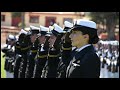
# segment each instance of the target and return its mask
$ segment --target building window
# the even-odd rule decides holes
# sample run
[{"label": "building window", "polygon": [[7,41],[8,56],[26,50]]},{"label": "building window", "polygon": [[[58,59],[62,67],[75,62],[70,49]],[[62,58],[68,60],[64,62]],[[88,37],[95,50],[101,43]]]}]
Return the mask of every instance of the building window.
[{"label": "building window", "polygon": [[63,21],[64,24],[64,21],[67,21],[71,23],[73,22],[73,19],[71,18],[64,18]]},{"label": "building window", "polygon": [[39,23],[39,16],[30,16],[30,21],[28,22],[33,23]]},{"label": "building window", "polygon": [[1,15],[1,21],[5,21],[5,15]]},{"label": "building window", "polygon": [[46,17],[46,19],[45,26],[48,27],[54,24],[55,22],[56,24],[56,17]]}]

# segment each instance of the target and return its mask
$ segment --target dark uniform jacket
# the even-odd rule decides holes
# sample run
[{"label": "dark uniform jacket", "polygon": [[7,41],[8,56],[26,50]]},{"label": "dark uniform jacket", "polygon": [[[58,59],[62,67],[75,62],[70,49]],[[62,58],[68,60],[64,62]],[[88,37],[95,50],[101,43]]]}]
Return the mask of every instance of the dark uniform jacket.
[{"label": "dark uniform jacket", "polygon": [[34,78],[41,78],[42,72],[43,69],[46,63],[48,54],[48,50],[44,49],[42,51],[42,47],[39,47],[39,50],[37,54],[37,58],[35,62],[34,76]]},{"label": "dark uniform jacket", "polygon": [[18,77],[21,78],[25,78],[26,72],[25,74],[27,65],[27,60],[28,52],[31,46],[27,46],[29,45],[22,43],[24,44],[19,45],[21,46],[21,56],[22,54],[21,62],[20,66],[19,73]]},{"label": "dark uniform jacket", "polygon": [[75,51],[71,59],[71,61],[67,68],[66,74],[66,78],[99,78],[100,74],[100,60],[94,50],[94,48],[92,44],[91,46],[89,46],[83,49],[79,52]]},{"label": "dark uniform jacket", "polygon": [[72,50],[72,47],[71,42],[66,42],[62,44],[61,53],[61,59],[58,65],[58,74],[57,78],[65,78],[66,76],[66,71],[68,64],[69,66],[70,59],[67,58],[70,57],[70,54]]},{"label": "dark uniform jacket", "polygon": [[48,71],[46,72],[48,72],[46,77],[49,78],[56,78],[57,76],[57,71],[58,65],[60,61],[59,57],[60,55],[60,51],[55,49],[56,50],[49,50],[48,59],[47,65],[48,67]]},{"label": "dark uniform jacket", "polygon": [[32,45],[28,53],[27,61],[26,74],[26,78],[32,78],[33,77],[33,73],[35,65],[35,57],[38,51],[38,46],[34,46]]},{"label": "dark uniform jacket", "polygon": [[15,58],[14,71],[14,78],[18,78],[18,77],[20,66],[22,60],[21,57],[22,59],[21,51],[21,47],[19,42],[17,40],[15,47]]}]

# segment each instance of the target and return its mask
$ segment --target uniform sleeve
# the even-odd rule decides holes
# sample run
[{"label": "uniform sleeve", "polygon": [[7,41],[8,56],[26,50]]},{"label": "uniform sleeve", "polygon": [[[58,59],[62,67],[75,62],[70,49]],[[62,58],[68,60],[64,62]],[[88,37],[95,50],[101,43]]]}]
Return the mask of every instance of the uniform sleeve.
[{"label": "uniform sleeve", "polygon": [[21,47],[21,52],[22,54],[26,54],[29,50],[31,46],[25,45],[27,44],[22,44]]},{"label": "uniform sleeve", "polygon": [[60,56],[60,52],[56,50],[50,50],[48,54],[48,62],[50,66],[54,66],[57,65],[57,61],[58,61]]},{"label": "uniform sleeve", "polygon": [[48,52],[46,51],[41,51],[43,52],[39,52],[38,57],[38,59],[47,59],[48,55]]},{"label": "uniform sleeve", "polygon": [[3,53],[7,53],[8,49],[8,48],[5,47],[1,49]]},{"label": "uniform sleeve", "polygon": [[96,54],[91,54],[89,55],[88,55],[83,58],[85,62],[83,62],[82,69],[83,76],[81,77],[86,78],[99,78],[100,74],[100,61]]},{"label": "uniform sleeve", "polygon": [[15,49],[15,54],[20,54],[21,52],[21,47],[19,43],[20,42],[16,42]]},{"label": "uniform sleeve", "polygon": [[71,55],[72,47],[71,42],[69,43],[63,43],[62,50],[62,60],[65,65],[68,66],[69,62],[70,62],[69,59]]}]

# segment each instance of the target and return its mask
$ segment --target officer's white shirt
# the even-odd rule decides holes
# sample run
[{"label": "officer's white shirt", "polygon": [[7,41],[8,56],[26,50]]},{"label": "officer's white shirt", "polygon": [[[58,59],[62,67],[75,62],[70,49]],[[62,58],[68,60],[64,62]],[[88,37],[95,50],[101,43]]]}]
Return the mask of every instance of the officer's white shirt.
[{"label": "officer's white shirt", "polygon": [[44,45],[44,44],[41,44],[41,50],[39,51],[46,51],[43,49]]},{"label": "officer's white shirt", "polygon": [[100,50],[96,52],[99,57],[100,57],[100,55],[102,52]]},{"label": "officer's white shirt", "polygon": [[112,55],[109,50],[108,52],[107,55],[108,53],[107,57],[110,58],[112,57]]}]

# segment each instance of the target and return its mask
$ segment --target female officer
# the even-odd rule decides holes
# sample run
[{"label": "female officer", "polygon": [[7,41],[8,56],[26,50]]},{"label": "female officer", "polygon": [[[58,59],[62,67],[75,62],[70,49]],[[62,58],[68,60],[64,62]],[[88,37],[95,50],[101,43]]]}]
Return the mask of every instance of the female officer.
[{"label": "female officer", "polygon": [[96,23],[92,21],[80,19],[78,20],[74,23],[74,25],[72,29],[71,28],[72,32],[70,36],[72,42],[72,46],[76,47],[76,50],[71,52],[71,58],[70,58],[71,60],[67,68],[66,73],[66,78],[99,78],[100,74],[100,60],[95,52],[95,50],[92,44],[96,44],[97,43],[99,39],[97,35]]}]

